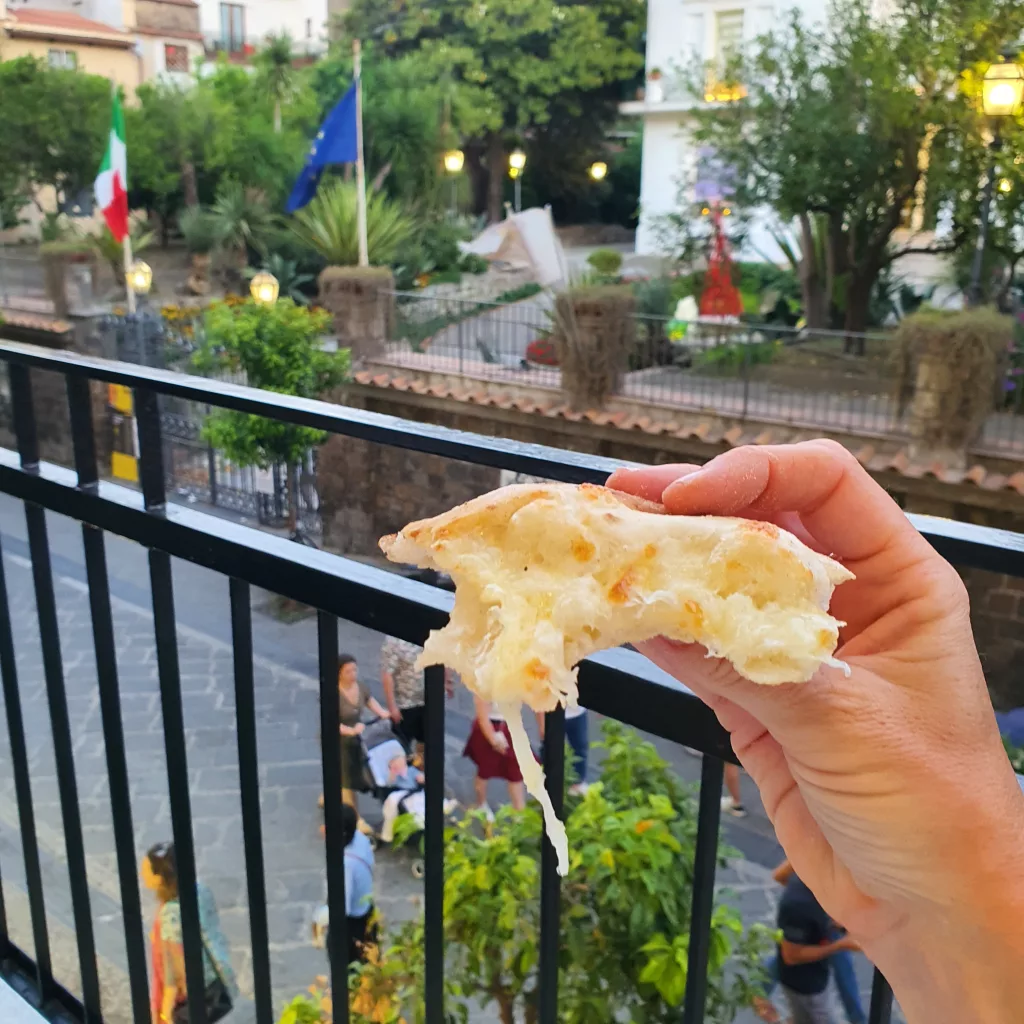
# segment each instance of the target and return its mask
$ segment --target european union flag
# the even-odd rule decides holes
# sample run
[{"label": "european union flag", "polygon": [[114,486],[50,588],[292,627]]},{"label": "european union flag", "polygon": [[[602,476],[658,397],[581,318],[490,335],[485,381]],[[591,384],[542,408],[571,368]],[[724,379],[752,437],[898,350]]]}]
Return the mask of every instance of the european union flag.
[{"label": "european union flag", "polygon": [[286,205],[287,212],[292,213],[306,205],[314,197],[323,168],[331,164],[354,163],[358,160],[357,126],[357,84],[354,80],[351,86],[325,119],[312,144],[307,161],[294,186]]}]

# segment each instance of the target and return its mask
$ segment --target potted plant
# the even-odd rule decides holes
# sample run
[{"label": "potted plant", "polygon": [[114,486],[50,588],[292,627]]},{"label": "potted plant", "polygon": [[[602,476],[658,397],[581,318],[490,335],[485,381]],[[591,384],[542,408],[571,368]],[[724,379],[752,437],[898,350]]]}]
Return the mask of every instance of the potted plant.
[{"label": "potted plant", "polygon": [[662,83],[662,72],[660,68],[654,67],[648,72],[647,77],[646,101],[650,103],[661,103],[664,99],[664,87]]},{"label": "potted plant", "polygon": [[199,206],[192,206],[185,209],[178,218],[178,226],[190,255],[191,271],[187,283],[190,293],[197,295],[206,295],[210,289],[209,277],[211,261],[211,254],[217,242],[217,226],[208,211]]}]

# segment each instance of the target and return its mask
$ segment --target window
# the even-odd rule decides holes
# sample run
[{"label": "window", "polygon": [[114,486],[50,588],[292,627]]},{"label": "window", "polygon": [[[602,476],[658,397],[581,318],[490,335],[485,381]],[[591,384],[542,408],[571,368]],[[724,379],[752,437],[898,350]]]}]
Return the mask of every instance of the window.
[{"label": "window", "polygon": [[737,54],[742,46],[744,31],[744,14],[743,10],[718,11],[716,18],[715,65],[720,74],[724,71],[729,61]]},{"label": "window", "polygon": [[306,39],[312,39],[312,19],[307,17],[305,24],[305,35]]},{"label": "window", "polygon": [[189,59],[187,47],[182,45],[165,44],[164,48],[165,58],[165,69],[169,72],[189,72]]},{"label": "window", "polygon": [[245,42],[245,28],[244,7],[238,4],[220,3],[221,47],[231,53],[243,51]]},{"label": "window", "polygon": [[49,49],[48,54],[48,65],[53,68],[77,69],[77,51],[58,49]]}]

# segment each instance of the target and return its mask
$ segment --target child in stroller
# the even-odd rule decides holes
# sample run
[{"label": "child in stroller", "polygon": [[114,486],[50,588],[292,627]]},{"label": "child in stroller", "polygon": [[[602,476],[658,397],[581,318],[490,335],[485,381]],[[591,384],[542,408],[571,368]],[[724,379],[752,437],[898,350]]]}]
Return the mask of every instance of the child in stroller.
[{"label": "child in stroller", "polygon": [[[367,725],[360,738],[366,758],[367,767],[373,782],[372,794],[382,803],[383,822],[379,837],[385,843],[393,842],[395,823],[401,814],[412,814],[420,832],[425,826],[425,797],[423,773],[409,766],[407,748],[396,733],[389,718]],[[445,814],[450,813],[454,806],[454,801],[445,800]]]}]

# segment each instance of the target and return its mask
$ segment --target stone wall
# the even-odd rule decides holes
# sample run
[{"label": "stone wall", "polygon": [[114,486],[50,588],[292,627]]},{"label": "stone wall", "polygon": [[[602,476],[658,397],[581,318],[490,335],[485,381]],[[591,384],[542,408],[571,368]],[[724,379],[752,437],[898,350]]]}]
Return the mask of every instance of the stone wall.
[{"label": "stone wall", "polygon": [[319,450],[317,472],[325,546],[334,551],[357,556],[379,556],[377,542],[380,537],[397,531],[411,521],[435,515],[499,486],[499,470],[350,438],[335,436]]},{"label": "stone wall", "polygon": [[993,703],[1000,710],[1024,706],[1024,579],[977,569],[962,569],[961,574],[970,595],[972,625]]}]

